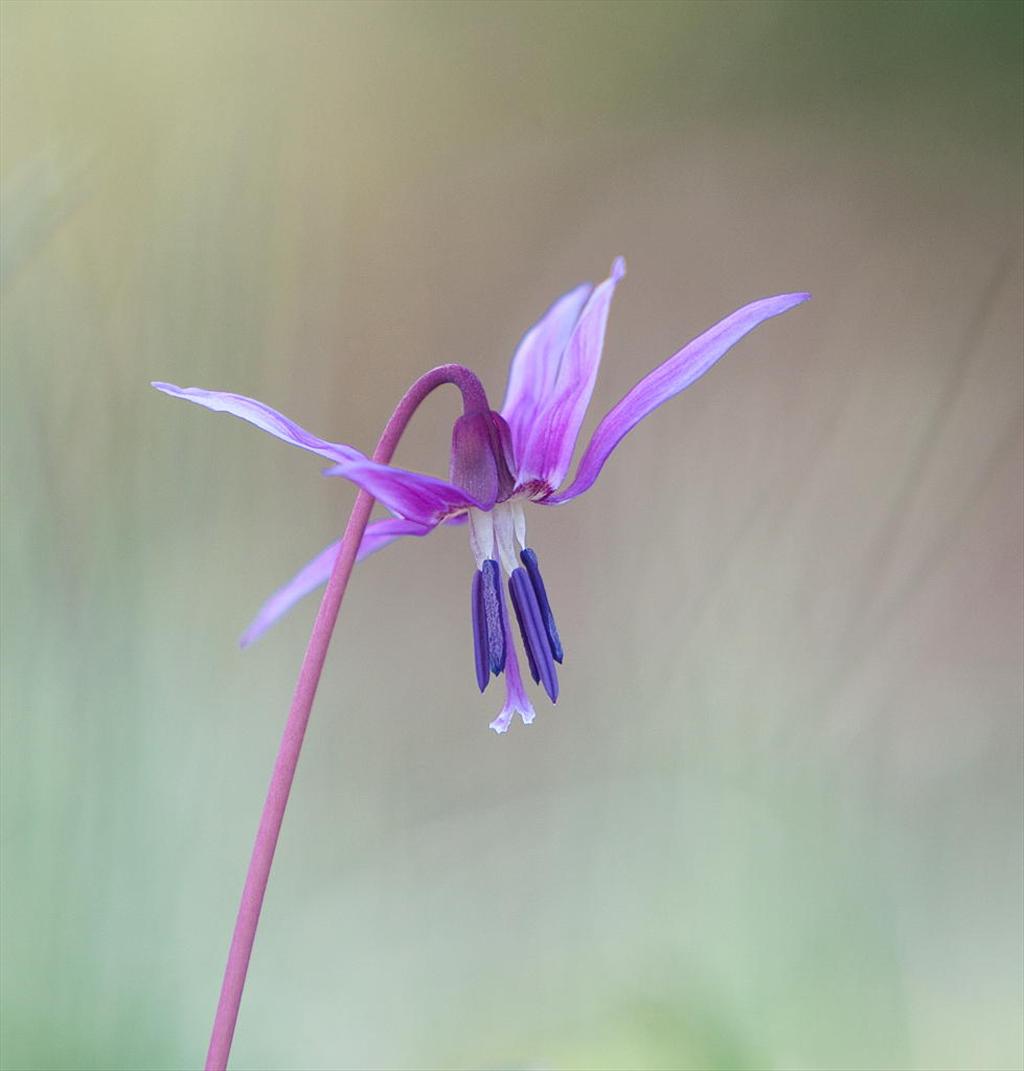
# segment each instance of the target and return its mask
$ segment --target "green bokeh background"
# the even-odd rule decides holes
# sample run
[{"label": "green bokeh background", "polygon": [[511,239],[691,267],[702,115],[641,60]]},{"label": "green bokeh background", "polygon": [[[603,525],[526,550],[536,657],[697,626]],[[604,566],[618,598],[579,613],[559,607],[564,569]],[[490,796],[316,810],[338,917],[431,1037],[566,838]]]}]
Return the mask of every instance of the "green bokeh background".
[{"label": "green bokeh background", "polygon": [[[4,1068],[191,1068],[201,1063],[248,851],[314,606],[306,603],[250,651],[234,641],[264,596],[338,532],[354,494],[298,450],[149,390],[151,378],[237,391],[261,398],[323,435],[369,449],[400,392],[424,369],[448,359],[471,363],[498,401],[514,342],[553,297],[625,254],[631,267],[613,311],[589,429],[635,380],[716,319],[755,296],[807,288],[815,301],[747,338],[714,372],[635,431],[585,499],[528,518],[568,648],[560,703],[501,739],[486,730],[500,697],[475,694],[465,607],[472,562],[461,531],[394,546],[359,568],[342,614],[283,832],[236,1036],[235,1068],[1008,1069],[1022,1067],[1021,5],[1016,3],[7,3],[2,13],[3,696],[2,1050]],[[436,396],[415,419],[398,460],[443,474],[456,398]]]}]

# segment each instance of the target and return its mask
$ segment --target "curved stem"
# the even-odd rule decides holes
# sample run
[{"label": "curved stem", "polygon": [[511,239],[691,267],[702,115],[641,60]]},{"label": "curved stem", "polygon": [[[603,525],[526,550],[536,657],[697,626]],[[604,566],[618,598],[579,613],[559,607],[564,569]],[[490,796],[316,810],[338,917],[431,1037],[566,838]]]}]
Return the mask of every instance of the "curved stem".
[{"label": "curved stem", "polygon": [[[274,853],[311,710],[330,641],[352,569],[375,500],[368,492],[360,490],[348,521],[337,558],[313,626],[273,770],[247,874],[229,952],[205,1066],[207,1071],[222,1071],[226,1068],[249,962]],[[372,457],[381,464],[390,461],[399,440],[416,408],[434,388],[450,382],[461,390],[466,412],[489,407],[483,387],[472,372],[460,365],[443,365],[425,374],[411,386],[388,421]]]}]

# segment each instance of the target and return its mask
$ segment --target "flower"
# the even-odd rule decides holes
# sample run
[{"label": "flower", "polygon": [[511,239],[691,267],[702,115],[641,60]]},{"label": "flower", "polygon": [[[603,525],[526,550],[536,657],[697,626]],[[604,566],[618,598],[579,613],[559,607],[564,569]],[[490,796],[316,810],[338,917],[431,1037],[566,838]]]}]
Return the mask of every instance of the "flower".
[{"label": "flower", "polygon": [[[563,661],[563,649],[535,553],[527,541],[525,508],[530,505],[556,506],[578,497],[592,486],[606,461],[624,436],[661,404],[690,385],[754,327],[810,298],[808,293],[784,294],[755,301],[737,310],[696,338],[637,383],[597,426],[570,483],[563,487],[598,371],[610,302],[626,266],[618,257],[608,278],[598,286],[580,285],[556,301],[522,339],[513,356],[505,399],[500,412],[483,405],[469,405],[454,425],[448,481],[372,461],[353,447],[320,439],[260,402],[235,394],[153,383],[157,389],[214,410],[231,413],[284,440],[330,460],[326,475],[345,477],[372,495],[395,515],[368,526],[359,548],[360,560],[403,536],[425,536],[442,524],[466,524],[476,567],[471,584],[471,613],[477,683],[483,692],[492,676],[505,675],[507,700],[490,728],[505,733],[517,712],[527,725],[535,715],[521,676],[510,619],[514,614],[531,675],[554,703],[559,695],[555,664]],[[253,641],[298,600],[328,580],[341,541],[328,546],[267,600],[241,639],[243,646]],[[510,616],[505,599],[506,585],[513,609]]]}]

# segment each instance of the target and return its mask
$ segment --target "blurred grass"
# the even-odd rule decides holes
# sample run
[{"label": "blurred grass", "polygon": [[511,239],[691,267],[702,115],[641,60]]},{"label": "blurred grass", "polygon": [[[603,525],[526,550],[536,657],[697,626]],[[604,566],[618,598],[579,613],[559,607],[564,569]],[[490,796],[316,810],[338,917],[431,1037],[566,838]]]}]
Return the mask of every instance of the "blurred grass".
[{"label": "blurred grass", "polygon": [[[3,871],[1,1064],[6,1068],[187,1068],[200,1062],[252,833],[313,607],[305,607],[244,656],[233,642],[264,595],[335,534],[351,496],[310,462],[236,423],[168,403],[145,386],[154,377],[252,393],[320,432],[367,448],[404,385],[439,360],[468,360],[498,399],[517,335],[554,295],[626,252],[632,269],[612,318],[593,419],[684,339],[751,297],[807,286],[816,301],[747,342],[710,377],[630,438],[586,500],[529,519],[569,649],[561,703],[500,742],[485,730],[495,700],[473,695],[463,607],[470,559],[459,532],[394,548],[364,566],[348,598],[286,825],[239,1025],[235,1067],[1012,1068],[1022,1066],[1021,787],[1021,8],[1014,4],[4,4],[2,162]],[[441,399],[416,420],[400,460],[443,472],[453,400]]]}]

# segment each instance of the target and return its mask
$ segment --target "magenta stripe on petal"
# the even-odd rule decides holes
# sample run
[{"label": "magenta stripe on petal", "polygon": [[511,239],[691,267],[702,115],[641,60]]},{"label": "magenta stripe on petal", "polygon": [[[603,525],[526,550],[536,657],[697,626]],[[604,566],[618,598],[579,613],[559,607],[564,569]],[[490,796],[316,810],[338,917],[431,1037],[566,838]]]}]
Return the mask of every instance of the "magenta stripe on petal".
[{"label": "magenta stripe on petal", "polygon": [[332,443],[313,435],[275,410],[256,400],[232,393],[205,390],[200,388],[181,388],[169,383],[153,382],[152,386],[166,394],[193,402],[214,411],[226,412],[242,419],[286,442],[301,447],[333,461],[354,461],[363,460],[365,456],[361,452],[343,444]]},{"label": "magenta stripe on petal", "polygon": [[657,407],[690,385],[703,374],[739,340],[761,323],[802,303],[811,296],[807,293],[791,293],[758,300],[739,309],[691,342],[634,386],[598,425],[582,458],[574,480],[568,488],[543,500],[549,505],[567,501],[585,492],[594,483],[605,461],[625,435]]}]

